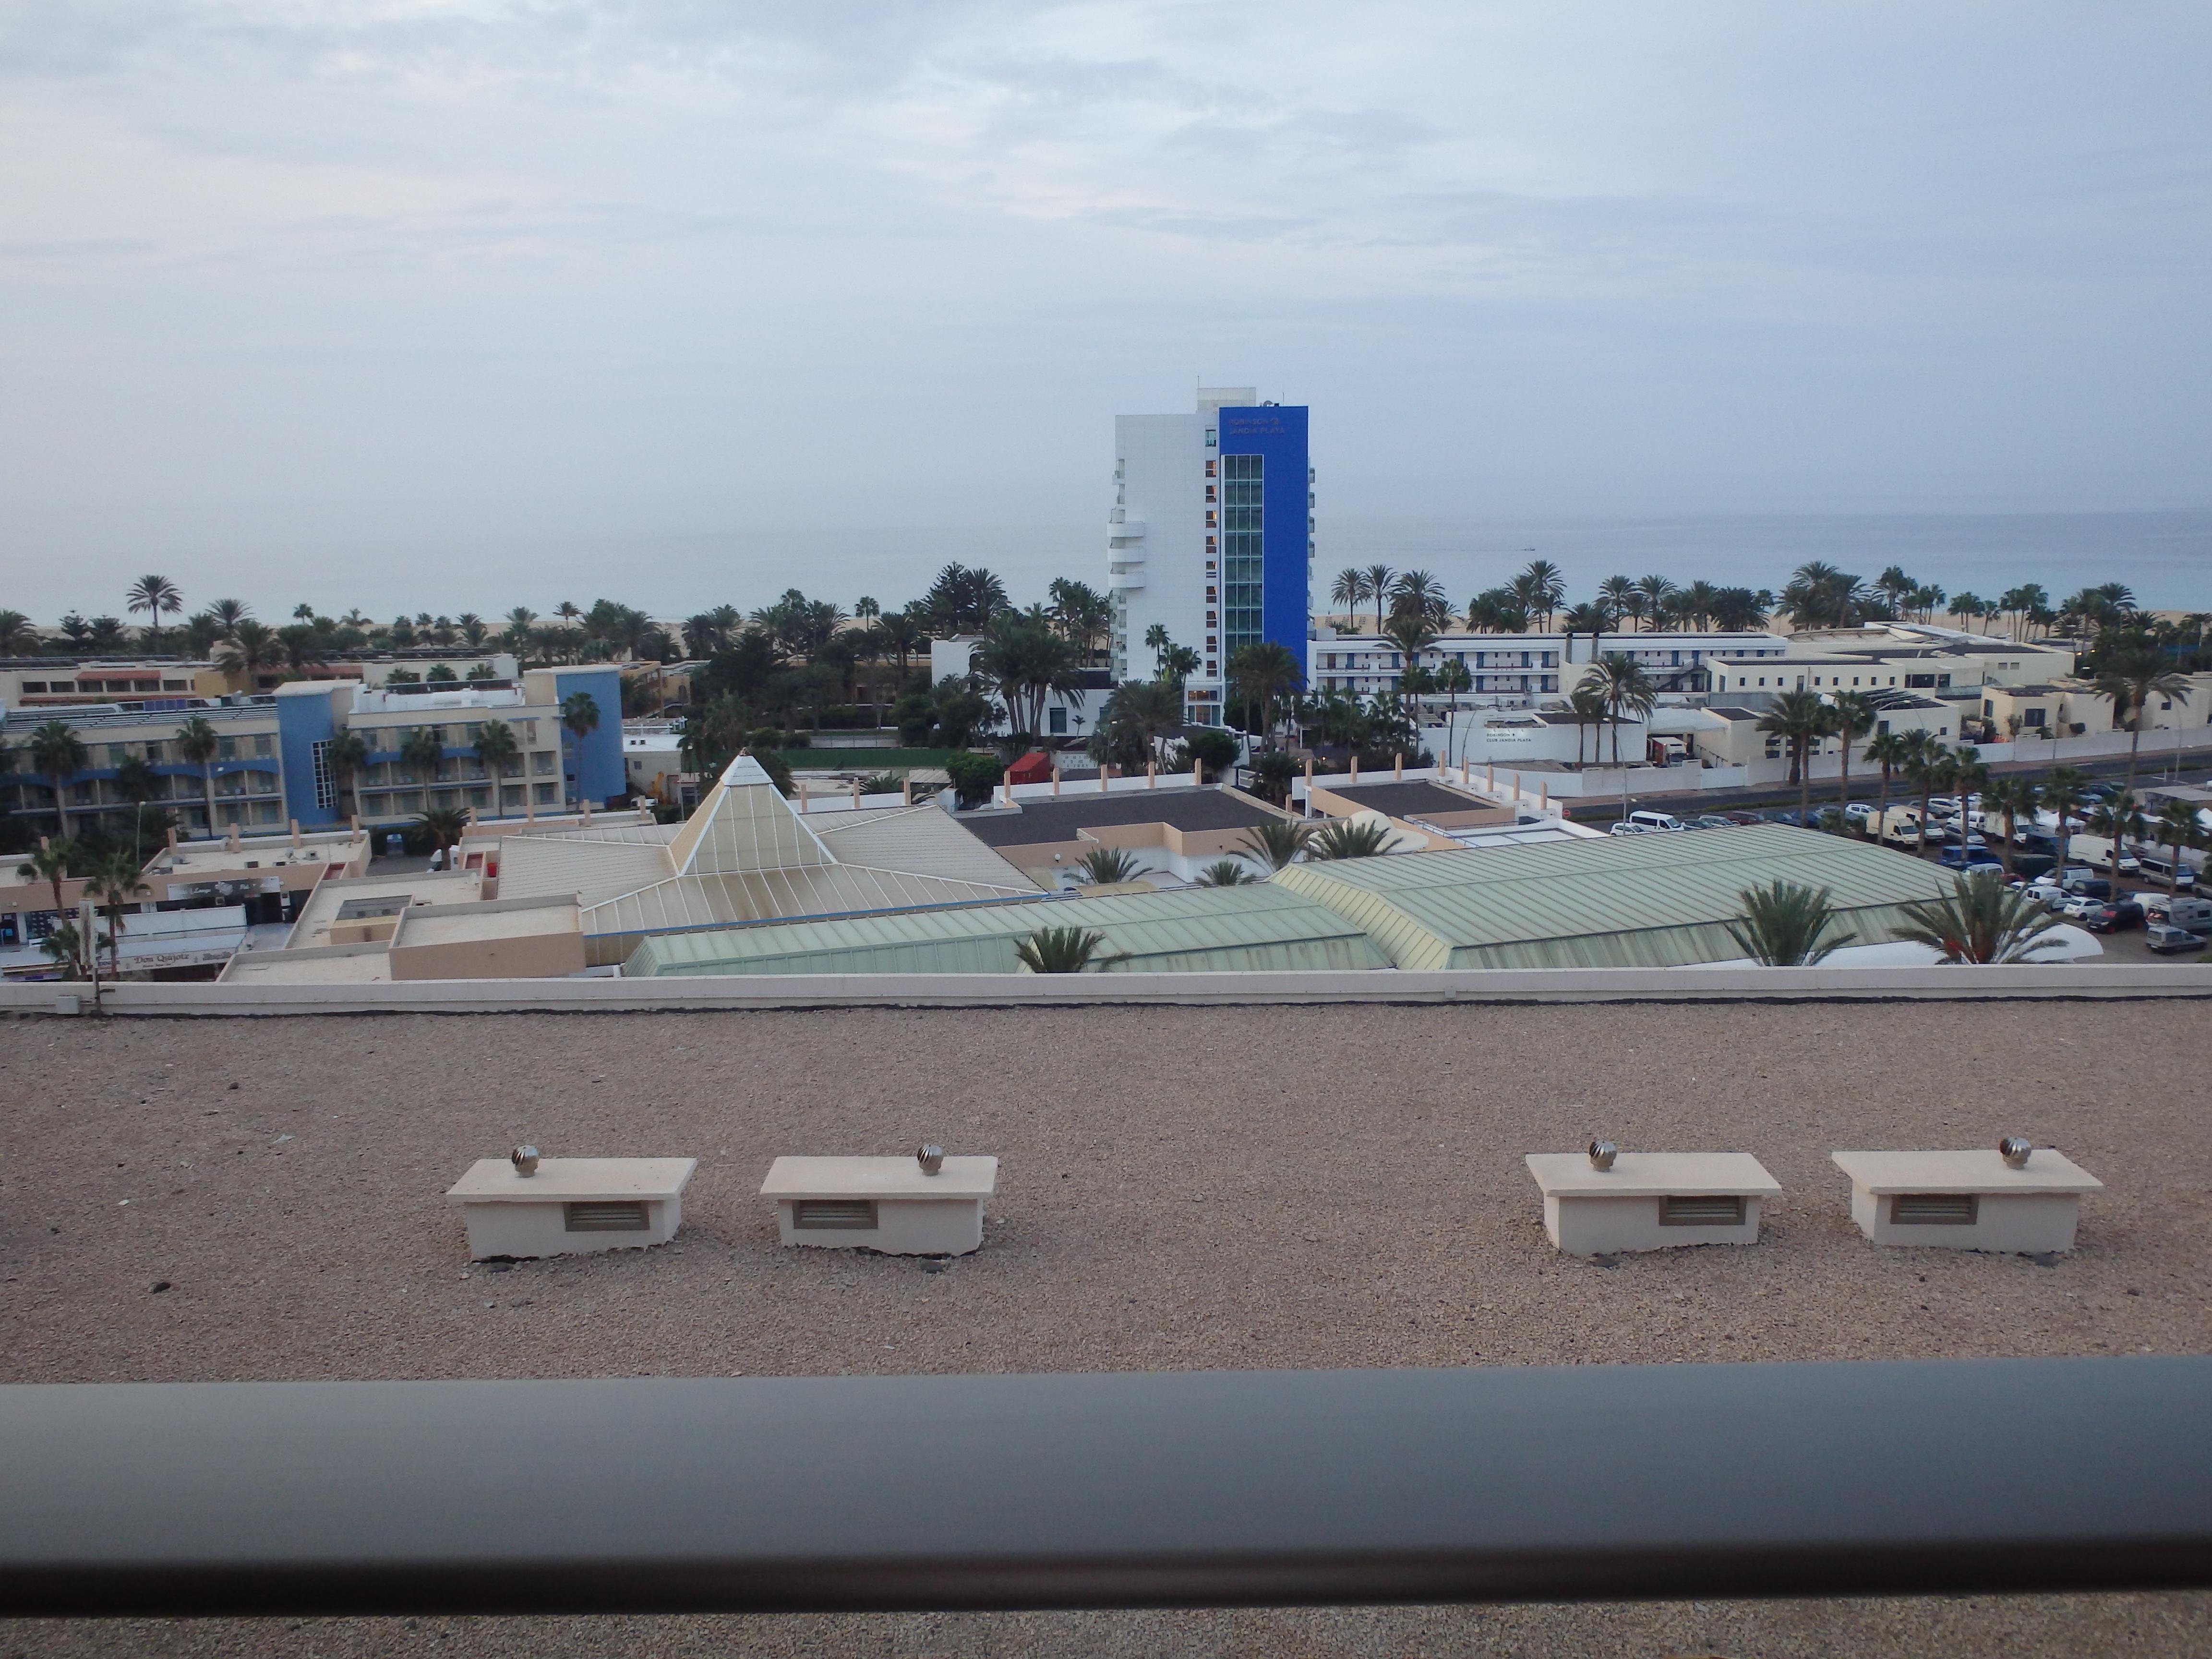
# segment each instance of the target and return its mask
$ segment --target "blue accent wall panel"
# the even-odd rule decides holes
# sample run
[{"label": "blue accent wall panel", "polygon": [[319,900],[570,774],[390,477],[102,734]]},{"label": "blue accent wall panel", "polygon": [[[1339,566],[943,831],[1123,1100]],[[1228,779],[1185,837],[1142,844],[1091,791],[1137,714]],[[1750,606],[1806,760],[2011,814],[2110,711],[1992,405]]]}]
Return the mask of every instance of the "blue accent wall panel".
[{"label": "blue accent wall panel", "polygon": [[333,695],[319,696],[295,694],[280,696],[275,701],[278,720],[278,750],[286,806],[303,828],[331,826],[340,822],[336,799],[329,808],[319,805],[314,785],[313,744],[334,736]]},{"label": "blue accent wall panel", "polygon": [[627,793],[629,787],[622,750],[620,671],[612,665],[599,665],[562,671],[556,678],[556,697],[563,704],[572,693],[582,690],[592,697],[599,714],[599,725],[580,741],[564,736],[563,744],[567,763],[577,765],[576,793],[597,805]]},{"label": "blue accent wall panel", "polygon": [[1308,636],[1310,614],[1310,568],[1308,559],[1309,487],[1308,408],[1302,406],[1224,407],[1218,410],[1219,449],[1222,454],[1258,454],[1263,458],[1263,637],[1290,647],[1303,668],[1308,665]]}]

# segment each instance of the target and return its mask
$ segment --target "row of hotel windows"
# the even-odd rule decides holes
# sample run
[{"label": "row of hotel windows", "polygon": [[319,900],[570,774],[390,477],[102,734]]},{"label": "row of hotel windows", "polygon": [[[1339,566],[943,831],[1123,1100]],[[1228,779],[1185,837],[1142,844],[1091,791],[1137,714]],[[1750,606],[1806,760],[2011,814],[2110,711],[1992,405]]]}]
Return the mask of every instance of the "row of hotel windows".
[{"label": "row of hotel windows", "polygon": [[[1522,674],[1519,675],[1493,674],[1474,678],[1470,690],[1472,694],[1497,693],[1553,693],[1559,689],[1557,675]],[[1333,690],[1383,692],[1395,690],[1398,681],[1393,676],[1323,676],[1319,683],[1322,691]]]},{"label": "row of hotel windows", "polygon": [[24,696],[77,693],[144,695],[164,691],[184,692],[191,689],[188,679],[107,679],[82,678],[76,681],[21,681],[21,690]]},{"label": "row of hotel windows", "polygon": [[[359,778],[359,787],[370,789],[395,785],[416,785],[423,781],[412,769],[398,762],[379,762],[363,768]],[[489,775],[482,760],[471,755],[441,761],[434,782],[473,781],[489,779]],[[559,755],[555,750],[534,751],[527,757],[531,772],[540,776],[556,775],[559,769]],[[520,779],[524,774],[520,761],[501,775],[507,779]]]},{"label": "row of hotel windows", "polygon": [[[1437,653],[1450,657],[1471,670],[1487,668],[1553,668],[1558,665],[1558,653],[1550,651],[1480,652]],[[1323,653],[1322,666],[1325,670],[1341,668],[1371,673],[1381,672],[1384,667],[1395,671],[1402,666],[1400,653]]]},{"label": "row of hotel windows", "polygon": [[[1903,683],[1905,689],[1923,690],[1948,689],[1953,684],[1951,673],[1923,672],[1905,674]],[[1865,687],[1875,689],[1897,688],[1899,684],[1899,676],[1889,675],[1885,682],[1880,675],[1851,676],[1850,687]],[[1757,677],[1754,688],[1753,677],[1739,675],[1735,683],[1736,690],[1768,688],[1768,678]],[[1844,689],[1843,677],[1838,674],[1827,677],[1825,684],[1831,689]],[[1785,688],[1790,683],[1790,676],[1773,676],[1774,689]],[[1815,675],[1809,678],[1810,687],[1818,688],[1823,686],[1823,677]],[[1726,690],[1729,684],[1726,675],[1720,677],[1718,689]],[[1801,677],[1800,687],[1805,683]]]},{"label": "row of hotel windows", "polygon": [[[120,767],[127,759],[138,758],[150,764],[187,764],[173,739],[149,739],[142,741],[112,742],[89,746],[95,757],[94,763],[109,768]],[[252,758],[274,758],[277,744],[274,733],[258,732],[240,735],[219,737],[216,760],[225,762]]]},{"label": "row of hotel windows", "polygon": [[[554,782],[537,782],[527,787],[510,783],[502,787],[495,807],[489,784],[461,787],[438,787],[427,792],[433,807],[449,809],[473,807],[483,811],[496,810],[506,814],[522,812],[527,805],[557,806],[560,803],[560,786]],[[381,818],[424,811],[424,789],[364,790],[361,805],[364,816]]]}]

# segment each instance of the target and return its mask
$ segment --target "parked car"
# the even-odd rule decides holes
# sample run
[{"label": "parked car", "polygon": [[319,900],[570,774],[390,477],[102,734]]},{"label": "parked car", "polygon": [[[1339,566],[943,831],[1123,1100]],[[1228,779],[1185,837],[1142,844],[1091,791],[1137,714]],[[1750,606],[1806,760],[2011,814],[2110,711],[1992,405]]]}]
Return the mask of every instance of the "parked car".
[{"label": "parked car", "polygon": [[2071,921],[2084,922],[2094,913],[2104,908],[2108,901],[2084,895],[2063,895],[2053,908],[2054,913]]},{"label": "parked car", "polygon": [[1784,809],[1767,812],[1763,821],[1796,827],[1802,827],[1800,816],[1796,809]]},{"label": "parked car", "polygon": [[1736,825],[1744,826],[1756,825],[1765,821],[1759,812],[1739,809],[1724,811],[1720,815]]},{"label": "parked car", "polygon": [[2113,887],[2110,880],[2082,866],[2069,866],[2060,884],[2068,893],[2077,896],[2108,899],[2114,896]]},{"label": "parked car", "polygon": [[2177,866],[2163,854],[2143,854],[2138,856],[2140,872],[2144,879],[2155,881],[2162,884],[2170,883],[2181,890],[2191,890],[2197,884],[2197,872],[2185,863]]},{"label": "parked car", "polygon": [[1679,818],[1668,813],[1650,810],[1639,810],[1630,812],[1626,821],[1638,825],[1644,830],[1657,832],[1680,831],[1686,827]]},{"label": "parked car", "polygon": [[1938,862],[1944,867],[1970,876],[1993,874],[2002,876],[2004,868],[2001,861],[1989,858],[1986,854],[1968,852],[1960,848],[1948,848],[1938,855]]},{"label": "parked car", "polygon": [[2207,941],[2203,936],[2182,927],[2162,922],[2151,922],[2147,928],[2147,945],[2153,952],[2169,954],[2204,950]]},{"label": "parked car", "polygon": [[1647,833],[1644,825],[1625,820],[1613,822],[1609,827],[1608,833],[1615,836],[1640,835]]},{"label": "parked car", "polygon": [[1846,804],[1842,809],[1843,816],[1851,828],[1863,830],[1875,813],[1875,806],[1870,803],[1853,801]]},{"label": "parked car", "polygon": [[2081,918],[2082,924],[2093,932],[2107,933],[2126,930],[2144,926],[2144,914],[2142,907],[2131,899],[2123,898],[2096,905]]},{"label": "parked car", "polygon": [[1689,820],[1686,826],[1689,830],[1706,830],[1733,827],[1736,827],[1735,819],[1717,813],[1700,816]]}]

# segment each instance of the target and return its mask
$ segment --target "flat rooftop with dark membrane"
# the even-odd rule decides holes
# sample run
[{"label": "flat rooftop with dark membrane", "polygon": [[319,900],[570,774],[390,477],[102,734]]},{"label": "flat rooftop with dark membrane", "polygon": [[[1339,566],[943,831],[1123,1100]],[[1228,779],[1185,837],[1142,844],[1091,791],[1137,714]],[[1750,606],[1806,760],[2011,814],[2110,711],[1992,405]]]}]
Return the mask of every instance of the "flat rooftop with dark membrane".
[{"label": "flat rooftop with dark membrane", "polygon": [[1493,803],[1424,781],[1328,787],[1330,793],[1357,805],[1399,817],[1417,817],[1441,813],[1460,813],[1488,809]]},{"label": "flat rooftop with dark membrane", "polygon": [[1098,826],[1163,823],[1191,831],[1239,829],[1275,821],[1275,813],[1223,789],[1181,787],[1064,797],[1023,803],[1018,813],[962,817],[958,821],[988,845],[999,848],[1073,840],[1079,830]]}]

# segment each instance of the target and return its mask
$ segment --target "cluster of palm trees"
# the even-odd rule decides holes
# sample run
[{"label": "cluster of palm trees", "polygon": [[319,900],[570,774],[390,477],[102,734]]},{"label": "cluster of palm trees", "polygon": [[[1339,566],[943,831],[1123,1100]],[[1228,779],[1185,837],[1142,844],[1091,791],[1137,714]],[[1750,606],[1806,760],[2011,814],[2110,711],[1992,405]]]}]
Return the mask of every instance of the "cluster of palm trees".
[{"label": "cluster of palm trees", "polygon": [[[40,944],[45,952],[70,979],[97,972],[97,954],[103,947],[108,953],[111,975],[120,972],[120,940],[125,930],[124,908],[152,892],[141,873],[141,862],[133,848],[125,846],[92,847],[65,836],[45,840],[15,866],[15,879],[27,884],[44,883],[50,887],[57,924]],[[84,896],[106,921],[108,930],[88,939],[68,917],[62,894],[64,881],[82,878]]]},{"label": "cluster of palm trees", "polygon": [[[1939,962],[1948,964],[2008,963],[2032,961],[2057,942],[2048,935],[2057,921],[2026,892],[2008,889],[1998,875],[1985,873],[1955,878],[1949,893],[1901,906],[1902,920],[1888,933],[1890,939],[1922,945],[1937,951]],[[1814,966],[1846,945],[1879,941],[1858,939],[1834,911],[1832,890],[1779,879],[1739,894],[1739,916],[1725,924],[1730,936],[1748,957],[1765,966]]]},{"label": "cluster of palm trees", "polygon": [[1563,628],[1571,635],[1656,629],[1746,631],[1765,626],[1776,601],[1770,592],[1695,581],[1684,586],[1662,575],[1607,577],[1589,600],[1569,606],[1565,575],[1553,562],[1538,558],[1505,583],[1474,595],[1462,613],[1455,611],[1437,579],[1427,571],[1396,572],[1385,564],[1342,570],[1329,592],[1340,616],[1355,630],[1364,626],[1361,608],[1374,604],[1376,634],[1390,637],[1398,618],[1417,617],[1436,635],[1461,623],[1469,631],[1510,635]]}]

